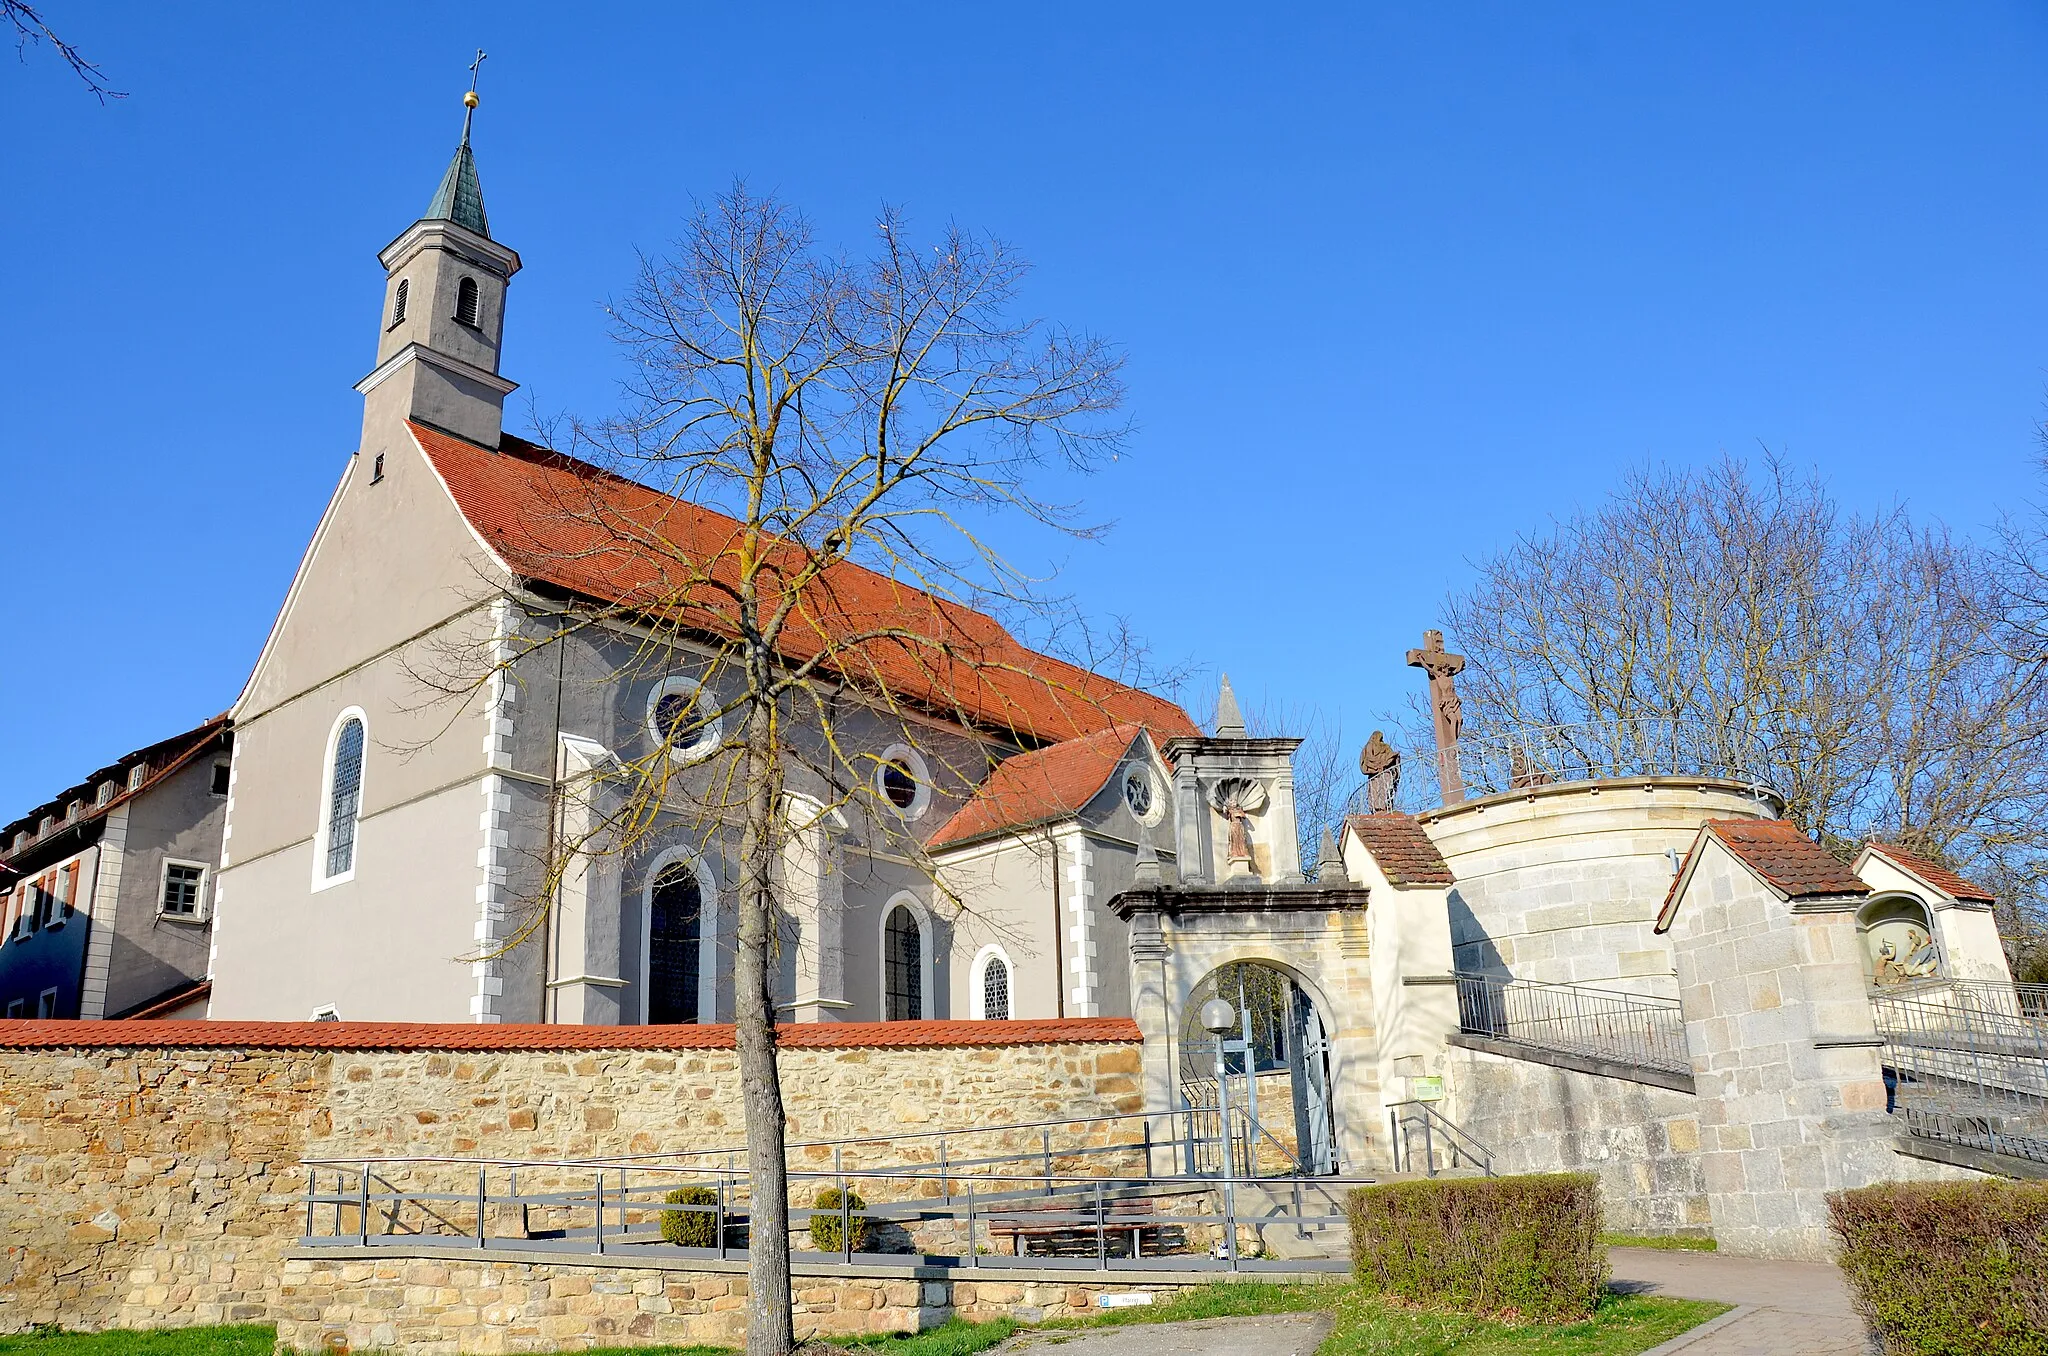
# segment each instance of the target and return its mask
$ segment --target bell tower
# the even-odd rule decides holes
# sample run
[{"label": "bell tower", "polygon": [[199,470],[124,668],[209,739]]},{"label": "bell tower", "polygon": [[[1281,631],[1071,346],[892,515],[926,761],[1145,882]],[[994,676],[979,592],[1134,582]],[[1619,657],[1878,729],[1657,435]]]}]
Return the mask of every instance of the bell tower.
[{"label": "bell tower", "polygon": [[378,255],[387,277],[375,368],[355,386],[365,397],[364,450],[380,451],[402,435],[402,423],[412,419],[495,450],[500,442],[504,398],[518,385],[499,374],[507,288],[522,262],[515,251],[491,239],[470,140],[472,120],[479,102],[474,75],[485,55],[480,51],[468,93],[461,140],[425,214]]}]

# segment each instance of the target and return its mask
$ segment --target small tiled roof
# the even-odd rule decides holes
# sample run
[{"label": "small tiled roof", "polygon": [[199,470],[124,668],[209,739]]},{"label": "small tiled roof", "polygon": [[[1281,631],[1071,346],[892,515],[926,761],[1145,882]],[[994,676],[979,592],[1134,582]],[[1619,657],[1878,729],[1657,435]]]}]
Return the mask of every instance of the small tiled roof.
[{"label": "small tiled roof", "polygon": [[1132,748],[1147,732],[1136,724],[1119,724],[1099,732],[1010,757],[993,770],[963,807],[926,842],[928,850],[961,843],[999,832],[1021,829],[1077,813],[1100,793]]},{"label": "small tiled roof", "polygon": [[1790,900],[1869,895],[1871,889],[1844,864],[1791,823],[1783,820],[1710,820],[1703,826],[1670,884],[1653,928],[1660,935],[1674,922],[1677,905],[1703,843],[1711,835],[1758,876]]},{"label": "small tiled roof", "polygon": [[1455,878],[1446,861],[1414,816],[1396,812],[1366,815],[1351,815],[1345,819],[1345,832],[1358,838],[1390,883],[1398,887],[1453,885]]},{"label": "small tiled roof", "polygon": [[1992,892],[1941,866],[1929,859],[1897,846],[1873,841],[1867,845],[1869,850],[1920,879],[1952,899],[1990,904],[1997,898]]},{"label": "small tiled roof", "polygon": [[[0,1049],[197,1048],[376,1050],[614,1050],[731,1049],[736,1045],[733,1025],[596,1026],[445,1023],[17,1020],[0,1020]],[[1134,1021],[1124,1018],[1070,1018],[1040,1020],[782,1024],[775,1029],[780,1048],[996,1047],[1035,1044],[1100,1044],[1138,1042],[1142,1038]]]},{"label": "small tiled roof", "polygon": [[[1165,738],[1199,731],[1179,705],[1028,649],[991,617],[849,563],[829,568],[806,592],[802,614],[784,634],[783,651],[793,662],[811,659],[842,638],[888,630],[910,638],[867,641],[834,656],[841,675],[914,706],[1036,744],[1060,742],[1124,723],[1142,724]],[[718,636],[732,633],[726,616],[703,607],[676,608],[675,594],[691,577],[677,574],[676,559],[705,564],[722,580],[735,576],[738,521],[508,435],[495,452],[416,423],[411,431],[475,531],[509,568],[526,578],[634,610],[672,614],[677,622]]]},{"label": "small tiled roof", "polygon": [[1792,899],[1869,894],[1871,889],[1843,863],[1790,822],[1782,820],[1714,820],[1704,826],[1733,853],[1772,886]]}]

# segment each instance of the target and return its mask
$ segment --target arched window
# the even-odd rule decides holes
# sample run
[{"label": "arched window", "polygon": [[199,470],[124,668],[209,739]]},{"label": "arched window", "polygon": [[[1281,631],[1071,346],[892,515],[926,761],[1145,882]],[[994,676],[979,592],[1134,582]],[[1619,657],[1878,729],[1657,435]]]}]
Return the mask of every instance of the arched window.
[{"label": "arched window", "polygon": [[394,328],[403,323],[406,317],[409,294],[409,280],[401,279],[397,284],[395,291],[393,309],[389,327]]},{"label": "arched window", "polygon": [[480,327],[480,294],[478,285],[472,277],[462,277],[459,282],[455,318],[458,323],[473,328]]},{"label": "arched window", "polygon": [[992,946],[985,949],[977,959],[976,969],[972,977],[974,1017],[979,1020],[1005,1021],[1011,1018],[1012,969],[1008,958],[1000,948]]},{"label": "arched window", "polygon": [[885,1021],[918,1020],[924,1016],[924,979],[925,949],[923,933],[918,917],[908,906],[899,904],[889,911],[884,930]]},{"label": "arched window", "polygon": [[352,877],[355,862],[357,830],[360,814],[366,729],[361,712],[351,709],[338,720],[331,741],[327,763],[326,794],[323,801],[319,856],[316,865],[316,882],[336,882]]},{"label": "arched window", "polygon": [[691,863],[678,861],[659,869],[652,886],[648,928],[648,980],[646,1002],[648,1024],[692,1023],[698,1020],[704,904],[703,893]]}]

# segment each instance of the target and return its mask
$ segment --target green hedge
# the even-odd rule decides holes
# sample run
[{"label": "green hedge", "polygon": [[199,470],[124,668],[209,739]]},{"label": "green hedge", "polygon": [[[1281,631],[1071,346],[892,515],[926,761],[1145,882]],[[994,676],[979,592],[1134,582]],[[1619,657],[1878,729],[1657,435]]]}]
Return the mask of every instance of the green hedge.
[{"label": "green hedge", "polygon": [[1511,1177],[1420,1180],[1357,1189],[1350,1195],[1349,1212],[1356,1275],[1362,1285],[1407,1301],[1542,1322],[1572,1321],[1590,1316],[1605,1288],[1609,1261],[1600,1239],[1602,1219],[1597,1179],[1592,1174],[1550,1174]]},{"label": "green hedge", "polygon": [[1884,1184],[1829,1195],[1830,1222],[1840,1244],[1839,1262],[1865,1319],[1883,1338],[1887,1351],[1915,1356],[2037,1356],[2048,1353],[2048,1184],[1978,1181],[1951,1183]]},{"label": "green hedge", "polygon": [[[716,1247],[717,1216],[715,1211],[689,1210],[674,1210],[661,1212],[660,1229],[663,1239],[672,1244],[691,1247]],[[719,1194],[714,1188],[703,1186],[684,1186],[671,1191],[664,1197],[665,1203],[675,1205],[716,1206]]]},{"label": "green hedge", "polygon": [[[809,1226],[814,1248],[821,1252],[838,1252],[842,1251],[841,1222],[838,1213],[842,1204],[839,1188],[824,1188],[817,1192],[813,1202],[813,1211],[833,1213],[813,1213]],[[851,1212],[848,1217],[851,1240],[850,1251],[861,1251],[866,1239],[868,1221],[866,1216]],[[849,1190],[845,1195],[845,1205],[850,1212],[864,1208],[866,1201],[856,1192]]]}]

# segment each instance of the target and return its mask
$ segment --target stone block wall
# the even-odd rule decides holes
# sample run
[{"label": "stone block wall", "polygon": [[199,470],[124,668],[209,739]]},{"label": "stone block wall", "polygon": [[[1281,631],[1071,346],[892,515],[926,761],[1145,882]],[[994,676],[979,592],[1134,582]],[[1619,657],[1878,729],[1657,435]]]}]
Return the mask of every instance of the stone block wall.
[{"label": "stone block wall", "polygon": [[1457,878],[1448,901],[1457,970],[1554,983],[1594,984],[1671,997],[1676,995],[1671,946],[1652,931],[1655,918],[1675,872],[1675,857],[1688,849],[1702,824],[1711,819],[1754,818],[1775,807],[1754,799],[1747,787],[1698,779],[1643,778],[1552,786],[1461,803],[1417,816]]},{"label": "stone block wall", "polygon": [[[573,1263],[427,1258],[331,1258],[299,1256],[282,1263],[269,1307],[277,1322],[280,1349],[304,1352],[400,1350],[415,1356],[445,1353],[573,1352],[597,1346],[743,1345],[748,1279],[737,1270],[604,1266]],[[1127,1283],[1107,1285],[1029,1275],[965,1279],[957,1272],[937,1278],[879,1272],[869,1275],[795,1275],[793,1326],[798,1340],[920,1331],[957,1316],[977,1322],[1007,1315],[1033,1322],[1092,1313],[1102,1293],[1172,1292],[1177,1282],[1139,1275]]]},{"label": "stone block wall", "polygon": [[1599,1175],[1608,1229],[1617,1232],[1652,1235],[1711,1235],[1713,1228],[1700,1155],[1700,1123],[1696,1097],[1685,1092],[1454,1046],[1451,1050],[1455,1121],[1493,1154],[1498,1174],[1589,1171]]},{"label": "stone block wall", "polygon": [[[0,1333],[52,1321],[73,1328],[176,1326],[270,1318],[266,1284],[304,1228],[305,1159],[436,1154],[525,1159],[715,1150],[742,1144],[736,1063],[729,1027],[617,1028],[323,1024],[0,1022]],[[1128,1020],[1062,1022],[829,1024],[784,1029],[781,1064],[792,1139],[895,1135],[1140,1110],[1138,1031]],[[953,1156],[994,1154],[1007,1138],[1035,1150],[1039,1132],[955,1138]],[[853,1146],[849,1167],[937,1150],[915,1146]],[[798,1152],[792,1168],[829,1166],[828,1149]]]}]

